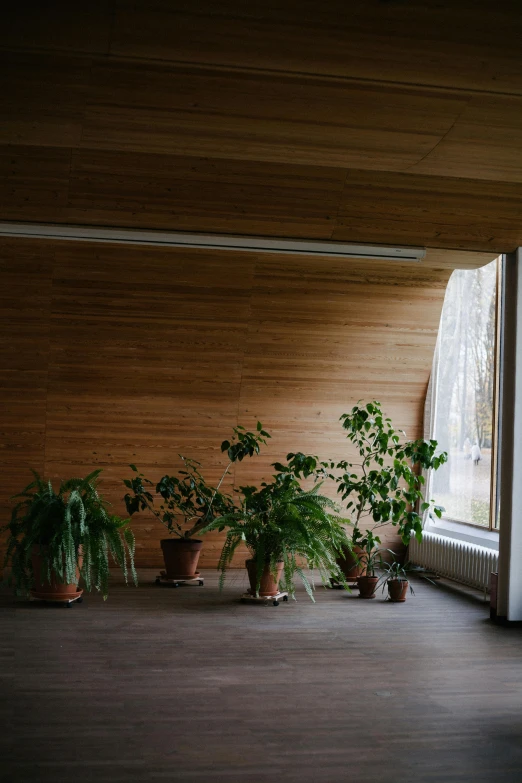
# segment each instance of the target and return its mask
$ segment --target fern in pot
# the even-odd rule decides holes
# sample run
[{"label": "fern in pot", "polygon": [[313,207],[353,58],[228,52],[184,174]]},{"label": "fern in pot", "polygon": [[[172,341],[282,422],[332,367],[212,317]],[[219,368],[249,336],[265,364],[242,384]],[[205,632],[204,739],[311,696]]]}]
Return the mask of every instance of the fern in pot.
[{"label": "fern in pot", "polygon": [[260,597],[274,596],[280,591],[288,592],[295,599],[294,575],[300,576],[309,597],[313,600],[314,583],[305,572],[305,568],[318,569],[323,585],[329,585],[332,577],[346,585],[337,563],[337,558],[348,541],[342,522],[335,514],[336,506],[331,500],[319,493],[320,483],[309,490],[302,489],[300,477],[287,462],[286,466],[275,462],[276,473],[270,483],[263,482],[260,487],[250,486],[240,487],[241,509],[218,517],[203,530],[228,530],[218,566],[221,572],[220,587],[224,582],[226,572],[238,547],[244,543],[251,554],[246,562],[251,594]]},{"label": "fern in pot", "polygon": [[84,478],[73,478],[60,482],[58,489],[54,488],[51,481],[45,481],[33,470],[34,480],[23,491],[11,498],[18,501],[12,511],[11,520],[1,531],[8,531],[7,548],[4,565],[10,567],[9,584],[14,585],[16,594],[29,595],[48,600],[67,600],[82,594],[77,585],[81,576],[87,590],[96,589],[107,599],[111,561],[121,568],[127,583],[129,574],[136,585],[137,579],[134,563],[135,541],[127,521],[111,513],[109,503],[99,494],[98,481],[101,470],[96,470]]}]

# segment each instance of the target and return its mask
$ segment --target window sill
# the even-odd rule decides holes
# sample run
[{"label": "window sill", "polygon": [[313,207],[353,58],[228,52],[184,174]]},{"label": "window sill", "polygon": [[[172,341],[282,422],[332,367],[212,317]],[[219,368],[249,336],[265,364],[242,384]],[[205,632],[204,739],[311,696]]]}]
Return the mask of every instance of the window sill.
[{"label": "window sill", "polygon": [[492,531],[460,523],[447,519],[442,518],[441,520],[428,520],[425,526],[425,531],[455,539],[468,542],[498,551],[499,547],[499,533],[496,531]]}]

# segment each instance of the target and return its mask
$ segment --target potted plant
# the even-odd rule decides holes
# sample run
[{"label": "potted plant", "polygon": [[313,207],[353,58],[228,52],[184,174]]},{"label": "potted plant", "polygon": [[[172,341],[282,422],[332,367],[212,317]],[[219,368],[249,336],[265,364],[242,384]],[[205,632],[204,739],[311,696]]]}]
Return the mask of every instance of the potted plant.
[{"label": "potted plant", "polygon": [[387,586],[388,590],[388,597],[391,602],[403,602],[406,600],[408,589],[413,596],[414,592],[407,577],[408,573],[411,569],[410,563],[401,564],[400,561],[394,559],[391,563],[384,563],[383,566],[385,573],[383,589]]},{"label": "potted plant", "polygon": [[174,537],[161,539],[161,546],[165,563],[165,576],[172,579],[193,579],[197,574],[197,566],[203,542],[197,536],[214,518],[231,512],[236,509],[233,498],[220,490],[225,477],[234,463],[259,453],[260,448],[270,436],[258,421],[256,432],[247,432],[243,426],[234,427],[232,439],[221,442],[221,451],[226,452],[229,460],[216,487],[210,485],[201,473],[201,463],[180,455],[184,467],[175,475],[164,475],[155,485],[156,496],[147,488],[155,486],[133,465],[129,466],[137,474],[134,478],[124,480],[124,484],[131,491],[124,496],[127,511],[130,516],[139,511],[148,510],[161,522]]},{"label": "potted plant", "polygon": [[[339,567],[348,583],[356,583],[358,577],[365,574],[365,566],[362,557],[364,553],[364,535],[360,529],[355,528],[350,537],[349,545],[343,551],[338,560]],[[351,525],[351,520],[342,519],[344,524]]]},{"label": "potted plant", "polygon": [[319,493],[320,483],[307,492],[301,487],[300,476],[288,465],[273,464],[277,471],[270,483],[263,482],[260,488],[253,486],[241,487],[241,509],[224,514],[209,524],[204,531],[228,529],[218,566],[221,572],[220,587],[223,586],[226,572],[239,545],[245,543],[252,557],[246,562],[250,583],[250,591],[253,596],[264,597],[276,595],[280,589],[295,599],[294,576],[299,575],[309,596],[313,600],[313,584],[304,572],[304,567],[319,570],[323,584],[328,585],[332,576],[346,585],[336,561],[347,541],[346,533],[341,521],[333,512],[336,507],[332,501]]},{"label": "potted plant", "polygon": [[367,531],[364,537],[364,544],[361,548],[360,554],[355,555],[358,565],[360,565],[362,572],[357,578],[357,583],[359,590],[359,597],[365,599],[373,599],[381,578],[376,572],[385,567],[382,555],[382,551],[391,552],[391,550],[378,548],[380,541],[378,537],[373,535],[372,531]]},{"label": "potted plant", "polygon": [[4,566],[12,566],[8,583],[14,584],[16,593],[48,600],[68,600],[81,594],[77,584],[81,574],[86,590],[97,589],[107,598],[110,558],[122,569],[126,583],[129,570],[135,585],[137,580],[134,564],[134,535],[124,519],[110,513],[108,504],[98,492],[98,480],[101,470],[96,470],[84,478],[73,478],[60,482],[58,489],[54,489],[51,481],[45,481],[33,470],[34,481],[12,499],[20,499],[13,508],[10,523],[1,529],[9,532]]},{"label": "potted plant", "polygon": [[[365,529],[370,521],[372,531],[390,523],[396,527],[404,544],[408,545],[411,535],[415,535],[420,542],[422,538],[422,521],[424,512],[432,506],[433,501],[427,502],[424,497],[425,479],[420,470],[436,470],[447,461],[447,453],[436,454],[437,440],[404,440],[405,432],[394,429],[390,418],[384,416],[379,402],[374,401],[363,406],[355,405],[351,412],[340,417],[348,439],[355,448],[359,456],[359,462],[346,461],[322,463],[326,471],[336,470],[330,476],[338,485],[337,489],[350,515],[348,522],[353,528],[348,554],[357,553],[359,548],[367,552],[367,533]],[[440,518],[442,511],[441,506],[433,506],[433,512]],[[374,534],[373,540],[376,544],[381,542]]]}]

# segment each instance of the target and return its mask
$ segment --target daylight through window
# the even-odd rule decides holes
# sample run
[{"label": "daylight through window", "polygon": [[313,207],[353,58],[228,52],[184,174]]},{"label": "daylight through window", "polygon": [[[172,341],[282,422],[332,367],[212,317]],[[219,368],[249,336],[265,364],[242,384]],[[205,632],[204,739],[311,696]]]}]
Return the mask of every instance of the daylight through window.
[{"label": "daylight through window", "polygon": [[443,308],[434,371],[435,384],[434,399],[434,436],[438,441],[440,449],[448,452],[449,462],[432,476],[431,493],[437,504],[445,507],[444,518],[488,528],[496,528],[495,514],[491,513],[493,477],[495,470],[495,427],[498,272],[500,259],[478,269],[454,271],[449,282]]}]

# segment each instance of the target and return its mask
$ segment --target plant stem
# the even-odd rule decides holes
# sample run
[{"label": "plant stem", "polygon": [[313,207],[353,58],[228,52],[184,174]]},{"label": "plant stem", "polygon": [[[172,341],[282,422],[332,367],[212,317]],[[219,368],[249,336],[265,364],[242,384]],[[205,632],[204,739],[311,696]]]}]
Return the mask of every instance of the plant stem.
[{"label": "plant stem", "polygon": [[212,505],[222,483],[231,466],[234,463],[229,462],[218,483],[217,487],[216,487],[212,496],[205,515],[188,531],[187,530],[184,537],[189,538],[203,528],[207,523],[208,517],[211,511]]}]

